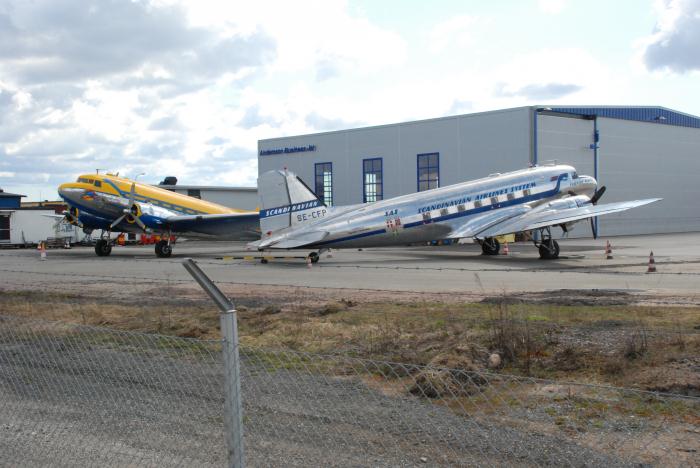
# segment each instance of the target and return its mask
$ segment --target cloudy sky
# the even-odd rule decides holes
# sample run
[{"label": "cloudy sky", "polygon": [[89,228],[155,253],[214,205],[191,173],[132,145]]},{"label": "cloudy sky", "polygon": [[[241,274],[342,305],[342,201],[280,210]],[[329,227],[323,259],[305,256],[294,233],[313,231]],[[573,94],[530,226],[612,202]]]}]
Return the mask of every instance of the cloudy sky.
[{"label": "cloudy sky", "polygon": [[489,2],[478,0],[437,0],[432,2],[401,0],[238,1],[232,0],[0,0],[0,188],[35,199],[56,199],[56,185],[98,168],[133,177],[145,172],[138,180],[157,183],[166,175],[176,175],[182,184],[255,186],[257,140],[267,138],[536,104],[659,105],[700,116],[700,0],[528,0]]}]

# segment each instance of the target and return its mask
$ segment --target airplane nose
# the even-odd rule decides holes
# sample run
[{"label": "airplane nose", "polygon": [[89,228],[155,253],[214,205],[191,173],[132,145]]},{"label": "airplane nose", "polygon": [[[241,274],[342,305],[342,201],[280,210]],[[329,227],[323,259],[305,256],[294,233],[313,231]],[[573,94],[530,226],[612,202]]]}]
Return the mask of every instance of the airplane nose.
[{"label": "airplane nose", "polygon": [[64,200],[68,202],[76,200],[80,198],[85,191],[84,189],[80,188],[73,187],[72,184],[64,183],[66,184],[61,184],[58,188],[58,193]]}]

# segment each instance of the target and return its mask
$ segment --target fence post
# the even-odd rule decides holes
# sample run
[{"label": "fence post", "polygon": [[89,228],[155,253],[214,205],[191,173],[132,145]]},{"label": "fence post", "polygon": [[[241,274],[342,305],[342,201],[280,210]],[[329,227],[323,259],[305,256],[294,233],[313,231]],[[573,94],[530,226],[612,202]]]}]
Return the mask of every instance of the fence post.
[{"label": "fence post", "polygon": [[222,348],[225,376],[225,428],[228,447],[228,466],[235,468],[244,468],[242,405],[240,383],[240,365],[237,323],[237,313],[233,304],[216,286],[191,258],[187,258],[182,261],[184,267],[217,305],[220,310],[220,326],[223,338]]}]

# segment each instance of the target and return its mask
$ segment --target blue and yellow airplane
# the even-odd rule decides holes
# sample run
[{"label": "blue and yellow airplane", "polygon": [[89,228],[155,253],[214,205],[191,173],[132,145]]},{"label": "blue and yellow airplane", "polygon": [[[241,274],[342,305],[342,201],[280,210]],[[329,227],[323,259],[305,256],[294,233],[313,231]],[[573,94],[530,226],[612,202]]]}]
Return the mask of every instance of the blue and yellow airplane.
[{"label": "blue and yellow airplane", "polygon": [[63,214],[68,223],[81,227],[87,234],[98,228],[103,232],[95,246],[97,256],[109,256],[115,242],[108,233],[115,232],[161,234],[162,240],[155,244],[155,252],[158,257],[169,257],[172,253],[171,236],[175,234],[193,238],[214,238],[220,240],[254,240],[259,238],[259,216],[257,211],[248,211],[230,208],[110,174],[79,175],[75,182],[61,184],[58,189],[59,194],[69,207]]}]

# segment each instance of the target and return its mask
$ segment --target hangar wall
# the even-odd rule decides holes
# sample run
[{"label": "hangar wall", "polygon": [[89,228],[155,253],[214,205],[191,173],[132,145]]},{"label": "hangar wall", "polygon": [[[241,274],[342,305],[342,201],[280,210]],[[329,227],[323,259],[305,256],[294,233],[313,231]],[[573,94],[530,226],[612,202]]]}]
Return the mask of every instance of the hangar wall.
[{"label": "hangar wall", "polygon": [[[259,175],[270,170],[286,168],[296,173],[313,191],[315,163],[332,163],[333,183],[333,204],[338,205],[363,203],[363,159],[382,158],[383,198],[388,198],[417,191],[417,155],[429,153],[439,153],[439,185],[443,186],[486,176],[494,172],[502,172],[527,167],[529,162],[530,132],[530,107],[524,107],[481,113],[388,125],[299,136],[260,140],[258,144],[258,157]],[[314,150],[274,154],[268,153],[289,148],[308,148],[311,144]]]}]

